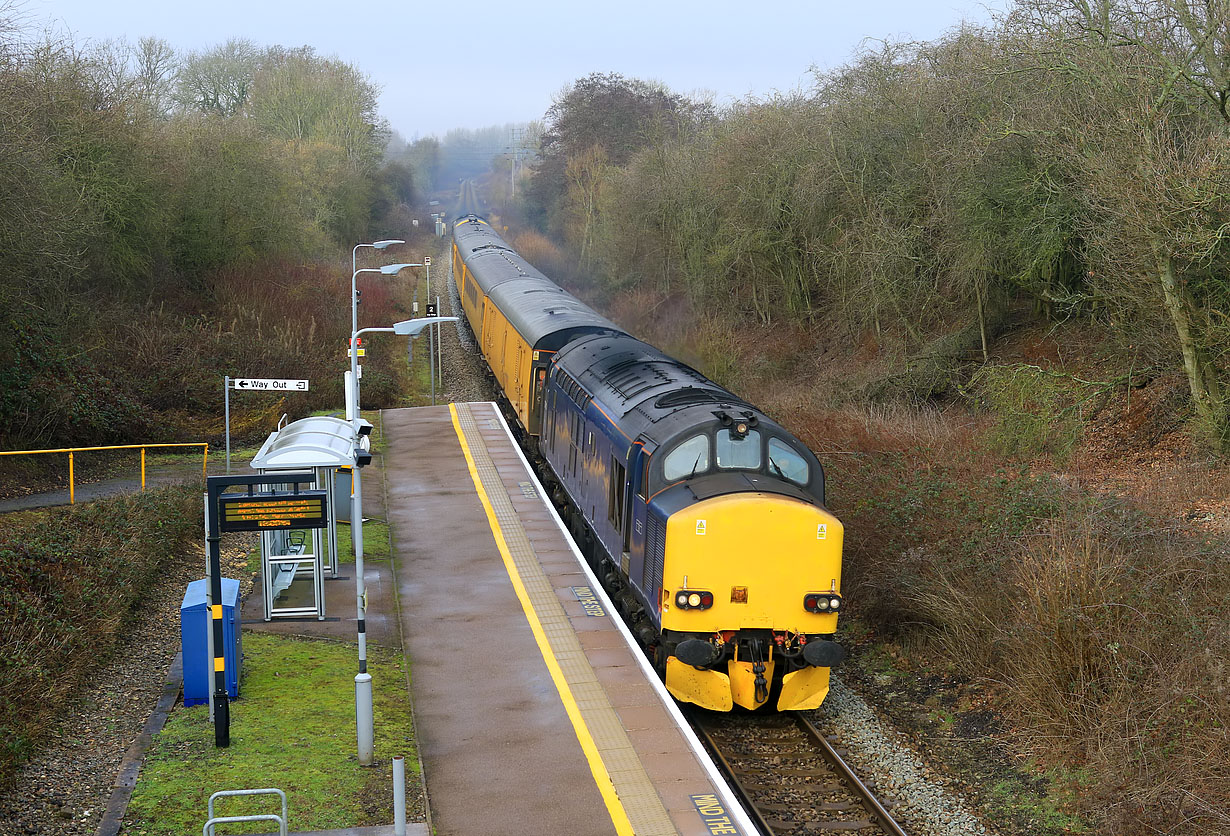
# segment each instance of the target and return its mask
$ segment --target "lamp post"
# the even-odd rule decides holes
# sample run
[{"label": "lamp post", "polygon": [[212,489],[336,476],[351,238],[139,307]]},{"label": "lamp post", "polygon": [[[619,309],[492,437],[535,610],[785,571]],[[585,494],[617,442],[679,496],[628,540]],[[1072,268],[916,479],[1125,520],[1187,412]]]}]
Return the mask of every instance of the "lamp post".
[{"label": "lamp post", "polygon": [[354,304],[355,300],[355,292],[354,277],[359,272],[357,268],[357,250],[360,248],[373,248],[379,250],[383,250],[390,246],[405,243],[405,241],[400,239],[387,239],[369,243],[361,243],[356,245],[352,250],[352,331],[357,330],[357,305]]},{"label": "lamp post", "polygon": [[[357,295],[357,275],[361,273],[380,273],[386,275],[395,275],[405,268],[421,266],[421,264],[399,263],[375,268],[365,268],[354,270],[352,274],[352,291],[351,296],[352,318],[352,333],[358,330],[357,315],[358,300]],[[355,391],[355,402],[358,403],[358,395],[359,383],[357,373],[352,379],[352,385]],[[353,358],[357,356],[357,348],[352,337],[348,349]],[[400,241],[376,242],[387,245],[394,243],[405,243]],[[357,245],[360,246],[378,246],[374,245]],[[347,415],[348,418],[356,417]],[[352,250],[352,260],[354,255]]]},{"label": "lamp post", "polygon": [[[367,672],[366,643],[364,566],[363,557],[363,531],[361,465],[370,461],[370,456],[360,463],[361,450],[355,449],[355,466],[352,471],[352,488],[353,492],[351,524],[355,561],[358,644],[358,673],[355,678],[358,761],[362,765],[371,765],[374,757],[374,740],[371,675]],[[352,331],[351,347],[361,333],[393,333],[400,336],[413,336],[432,325],[447,321],[457,321],[457,317],[421,317],[396,323],[391,327],[372,327]],[[357,353],[352,350],[350,376],[353,384],[346,389],[350,401],[347,405],[347,411],[351,418],[356,446],[361,437],[370,433],[371,425],[360,418],[357,385]]]}]

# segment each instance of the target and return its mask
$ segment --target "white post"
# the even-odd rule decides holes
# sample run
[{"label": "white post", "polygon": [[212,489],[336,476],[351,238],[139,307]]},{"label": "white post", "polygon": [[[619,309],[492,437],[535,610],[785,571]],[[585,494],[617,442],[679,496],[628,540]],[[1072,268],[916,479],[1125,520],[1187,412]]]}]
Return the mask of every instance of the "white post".
[{"label": "white post", "polygon": [[370,674],[360,672],[355,678],[358,762],[364,766],[371,766],[374,760],[372,690],[372,678]]},{"label": "white post", "polygon": [[226,460],[226,474],[229,475],[231,471],[231,452],[230,435],[229,412],[229,396],[230,380],[229,376],[224,376],[224,397],[225,419]]},{"label": "white post", "polygon": [[404,765],[404,757],[399,755],[393,758],[393,787],[394,819],[394,836],[406,836],[405,774]]}]

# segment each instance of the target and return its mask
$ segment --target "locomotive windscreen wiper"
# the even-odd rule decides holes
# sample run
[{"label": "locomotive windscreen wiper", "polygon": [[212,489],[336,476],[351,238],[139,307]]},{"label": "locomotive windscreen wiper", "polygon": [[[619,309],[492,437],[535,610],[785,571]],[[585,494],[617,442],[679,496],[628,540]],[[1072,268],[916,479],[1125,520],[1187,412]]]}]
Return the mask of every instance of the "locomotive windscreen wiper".
[{"label": "locomotive windscreen wiper", "polygon": [[702,449],[702,450],[698,455],[690,472],[688,478],[695,475],[696,472],[702,457],[704,457],[708,451],[706,449]]}]

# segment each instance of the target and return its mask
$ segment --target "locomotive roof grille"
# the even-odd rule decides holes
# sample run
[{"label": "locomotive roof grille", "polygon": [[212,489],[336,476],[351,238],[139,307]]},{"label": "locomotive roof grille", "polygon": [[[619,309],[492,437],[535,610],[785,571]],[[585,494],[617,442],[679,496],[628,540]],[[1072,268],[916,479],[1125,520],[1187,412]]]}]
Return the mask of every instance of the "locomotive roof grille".
[{"label": "locomotive roof grille", "polygon": [[656,386],[672,382],[674,378],[662,366],[667,365],[634,359],[615,364],[611,367],[606,381],[613,389],[626,399],[630,399],[643,392]]},{"label": "locomotive roof grille", "polygon": [[654,406],[660,409],[669,409],[700,404],[716,404],[747,405],[743,401],[722,390],[701,388],[688,386],[682,389],[664,394],[655,400]]}]

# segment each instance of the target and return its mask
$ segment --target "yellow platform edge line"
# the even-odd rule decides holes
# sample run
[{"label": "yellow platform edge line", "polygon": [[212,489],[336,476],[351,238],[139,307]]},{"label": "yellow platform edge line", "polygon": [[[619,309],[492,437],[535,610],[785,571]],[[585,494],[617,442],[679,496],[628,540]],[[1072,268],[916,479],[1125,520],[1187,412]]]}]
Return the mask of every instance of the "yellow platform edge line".
[{"label": "yellow platform edge line", "polygon": [[617,833],[621,835],[633,836],[634,830],[596,745],[554,654],[513,560],[489,498],[483,486],[459,420],[455,403],[450,405],[452,421],[480,501],[484,509],[498,549],[536,641],[587,760],[597,787],[606,805]]}]

